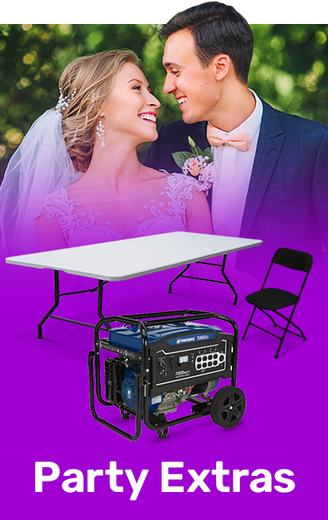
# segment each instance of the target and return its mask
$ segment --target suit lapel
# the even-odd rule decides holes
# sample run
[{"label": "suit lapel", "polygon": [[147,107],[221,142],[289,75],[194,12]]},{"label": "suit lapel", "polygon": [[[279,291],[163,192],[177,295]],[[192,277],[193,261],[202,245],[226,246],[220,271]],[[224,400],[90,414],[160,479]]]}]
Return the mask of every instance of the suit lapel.
[{"label": "suit lapel", "polygon": [[[195,126],[195,141],[197,145],[198,146],[203,150],[204,150],[209,147],[210,147],[210,145],[207,139],[207,122],[202,121],[204,122],[197,123]],[[210,209],[212,206],[212,189],[210,189],[207,196],[207,201],[209,205]]]},{"label": "suit lapel", "polygon": [[248,236],[272,175],[277,163],[285,138],[280,122],[278,112],[262,100],[263,106],[263,113],[259,137],[247,196],[240,234],[242,236]]},{"label": "suit lapel", "polygon": [[195,126],[195,132],[200,136],[195,139],[197,146],[198,146],[203,150],[210,146],[210,145],[207,139],[207,122],[203,121],[204,122],[197,123]]}]

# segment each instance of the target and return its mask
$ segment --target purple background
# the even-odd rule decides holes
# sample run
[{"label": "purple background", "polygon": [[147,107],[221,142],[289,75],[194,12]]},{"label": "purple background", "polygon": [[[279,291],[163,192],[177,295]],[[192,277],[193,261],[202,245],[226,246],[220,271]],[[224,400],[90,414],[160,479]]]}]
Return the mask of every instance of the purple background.
[{"label": "purple background", "polygon": [[[278,360],[273,359],[279,341],[253,328],[249,330],[245,341],[240,341],[237,384],[246,394],[247,408],[243,419],[235,429],[225,430],[215,425],[209,416],[171,428],[167,440],[158,440],[156,434],[143,426],[140,439],[133,443],[109,430],[95,421],[90,412],[87,355],[93,348],[93,330],[49,319],[43,327],[43,340],[37,340],[37,323],[53,303],[53,272],[6,265],[2,262],[1,269],[2,421],[2,454],[1,481],[3,518],[20,518],[24,515],[35,519],[80,518],[109,518],[113,515],[166,518],[221,516],[228,518],[309,518],[323,513],[326,487],[326,388],[327,344],[326,335],[327,303],[323,288],[328,285],[319,262],[315,263],[294,319],[303,329],[308,341],[289,335],[285,341]],[[178,270],[172,270],[128,281],[108,284],[104,291],[104,314],[109,315],[192,308],[225,314],[236,320],[242,336],[252,307],[245,302],[244,295],[258,288],[255,281],[242,276],[235,281],[240,300],[236,308],[232,304],[232,295],[228,288],[217,284],[180,280],[173,287],[173,294],[167,294],[168,284]],[[215,477],[210,474],[204,480],[212,492],[204,493],[199,487],[193,494],[186,491],[193,482],[187,470],[192,469],[199,473],[205,469],[214,469],[216,461],[222,461],[225,469],[269,470],[273,476],[277,470],[286,468],[294,472],[295,490],[290,493],[254,493],[250,488],[251,477],[241,478],[241,493],[220,493],[215,486]],[[126,476],[118,477],[118,485],[124,485],[124,493],[115,493],[109,489],[108,477],[97,477],[93,493],[65,493],[61,487],[65,470],[76,468],[86,475],[87,469],[107,469],[111,460],[117,461],[118,469],[132,469],[138,479],[142,469],[150,469],[137,501],[129,501],[132,490]],[[96,323],[96,294],[71,297],[61,302],[58,314]],[[182,461],[184,480],[170,483],[185,486],[185,493],[161,493],[161,461]],[[44,493],[34,493],[34,467],[35,461],[52,461],[59,465],[62,474],[55,483],[44,483]],[[134,419],[122,423],[118,409],[101,409],[98,413],[123,427],[134,429]],[[61,291],[67,288],[80,289],[86,285],[82,278],[64,276]],[[224,484],[233,486],[230,477],[225,477]],[[230,332],[228,325],[222,324],[223,330]],[[223,381],[219,385],[229,384],[230,380]]]}]

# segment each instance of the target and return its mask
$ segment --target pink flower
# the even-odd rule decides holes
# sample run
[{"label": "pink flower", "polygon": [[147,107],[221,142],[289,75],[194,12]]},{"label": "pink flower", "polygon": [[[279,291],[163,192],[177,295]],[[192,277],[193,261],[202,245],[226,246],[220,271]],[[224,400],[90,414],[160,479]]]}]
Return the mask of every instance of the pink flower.
[{"label": "pink flower", "polygon": [[201,177],[202,182],[207,185],[212,184],[217,177],[218,175],[213,162],[211,162],[202,170]]},{"label": "pink flower", "polygon": [[191,175],[195,177],[196,177],[199,175],[200,171],[200,166],[199,166],[197,158],[191,158],[189,161],[188,165],[188,169]]}]

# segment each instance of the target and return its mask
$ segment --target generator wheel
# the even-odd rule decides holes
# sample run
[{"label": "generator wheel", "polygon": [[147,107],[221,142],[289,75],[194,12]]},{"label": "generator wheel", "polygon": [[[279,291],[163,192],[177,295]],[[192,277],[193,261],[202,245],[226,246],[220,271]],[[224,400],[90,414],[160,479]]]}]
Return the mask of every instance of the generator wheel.
[{"label": "generator wheel", "polygon": [[232,428],[239,423],[244,413],[246,406],[246,399],[244,393],[239,388],[231,386],[224,386],[215,395],[211,402],[211,406],[210,411],[213,422],[222,427],[227,428]]}]

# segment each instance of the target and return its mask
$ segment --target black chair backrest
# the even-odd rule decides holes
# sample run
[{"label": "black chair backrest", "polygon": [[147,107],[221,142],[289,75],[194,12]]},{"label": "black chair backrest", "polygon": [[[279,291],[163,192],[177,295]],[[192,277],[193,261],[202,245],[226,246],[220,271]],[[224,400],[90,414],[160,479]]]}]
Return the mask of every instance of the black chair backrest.
[{"label": "black chair backrest", "polygon": [[312,267],[313,261],[311,254],[304,252],[291,249],[283,248],[279,248],[275,253],[271,262],[291,269],[292,269],[309,273]]}]

